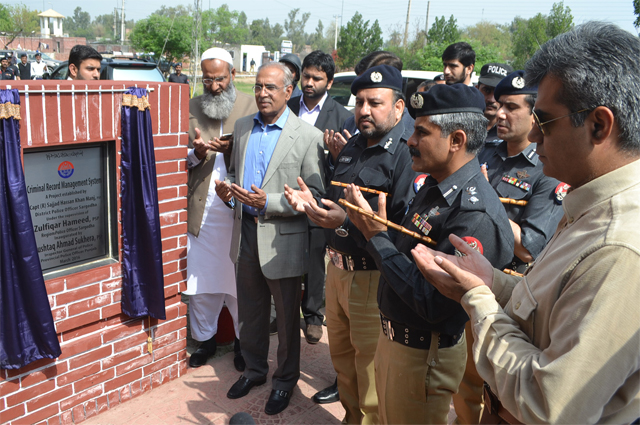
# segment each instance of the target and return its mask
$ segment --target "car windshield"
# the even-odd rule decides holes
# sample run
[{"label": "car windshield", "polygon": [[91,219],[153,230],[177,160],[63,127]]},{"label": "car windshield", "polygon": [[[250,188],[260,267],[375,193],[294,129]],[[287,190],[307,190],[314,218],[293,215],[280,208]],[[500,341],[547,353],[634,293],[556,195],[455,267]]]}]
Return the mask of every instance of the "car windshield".
[{"label": "car windshield", "polygon": [[124,68],[113,68],[113,80],[146,81],[164,82],[164,80],[162,75],[157,68],[135,68],[128,67]]}]

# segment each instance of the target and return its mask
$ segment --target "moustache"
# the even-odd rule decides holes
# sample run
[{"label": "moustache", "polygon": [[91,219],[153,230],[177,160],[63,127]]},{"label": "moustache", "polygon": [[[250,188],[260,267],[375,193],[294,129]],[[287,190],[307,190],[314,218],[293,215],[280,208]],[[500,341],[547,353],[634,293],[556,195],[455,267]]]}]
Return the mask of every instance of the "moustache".
[{"label": "moustache", "polygon": [[361,117],[358,122],[359,124],[364,122],[368,122],[374,124],[375,124],[374,120],[369,117]]},{"label": "moustache", "polygon": [[413,147],[409,147],[409,151],[411,156],[414,157],[420,158],[421,156],[421,154],[419,150]]}]

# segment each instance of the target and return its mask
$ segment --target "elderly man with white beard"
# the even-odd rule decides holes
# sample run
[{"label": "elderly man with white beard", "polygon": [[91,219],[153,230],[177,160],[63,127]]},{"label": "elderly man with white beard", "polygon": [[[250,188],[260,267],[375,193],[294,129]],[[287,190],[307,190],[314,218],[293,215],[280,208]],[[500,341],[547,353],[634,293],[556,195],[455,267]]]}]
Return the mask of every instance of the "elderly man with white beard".
[{"label": "elderly man with white beard", "polygon": [[218,318],[224,304],[232,316],[236,335],[234,365],[238,371],[244,371],[245,363],[240,351],[236,284],[234,264],[228,256],[233,225],[233,211],[216,195],[215,185],[210,183],[216,179],[225,180],[233,141],[233,127],[238,118],[257,113],[257,107],[253,97],[236,91],[234,84],[235,71],[231,55],[222,48],[211,48],[202,53],[201,64],[204,93],[191,99],[189,103],[189,114],[188,191],[187,290],[184,294],[189,295],[189,313],[192,338],[202,343],[190,357],[189,364],[193,368],[203,366],[209,357],[215,354],[217,346],[215,337],[218,327]]}]

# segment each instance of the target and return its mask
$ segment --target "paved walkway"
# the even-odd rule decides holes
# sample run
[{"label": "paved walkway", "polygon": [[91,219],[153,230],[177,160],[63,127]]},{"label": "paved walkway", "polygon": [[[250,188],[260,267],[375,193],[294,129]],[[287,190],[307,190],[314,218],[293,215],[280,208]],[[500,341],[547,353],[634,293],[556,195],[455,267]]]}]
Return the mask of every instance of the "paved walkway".
[{"label": "paved walkway", "polygon": [[301,376],[288,408],[278,415],[271,416],[264,414],[264,407],[271,391],[270,378],[276,367],[276,349],[278,344],[277,335],[270,338],[269,366],[271,371],[266,384],[252,389],[248,396],[232,401],[225,396],[230,387],[240,376],[233,366],[233,345],[226,347],[218,347],[218,353],[206,365],[196,369],[189,369],[189,373],[160,387],[131,400],[86,421],[86,425],[128,424],[145,425],[176,424],[228,424],[229,420],[235,413],[244,412],[250,413],[258,424],[339,424],[344,415],[344,410],[339,402],[326,405],[319,405],[312,402],[311,395],[333,383],[335,373],[330,359],[326,329],[319,344],[309,345],[302,335],[301,350]]}]

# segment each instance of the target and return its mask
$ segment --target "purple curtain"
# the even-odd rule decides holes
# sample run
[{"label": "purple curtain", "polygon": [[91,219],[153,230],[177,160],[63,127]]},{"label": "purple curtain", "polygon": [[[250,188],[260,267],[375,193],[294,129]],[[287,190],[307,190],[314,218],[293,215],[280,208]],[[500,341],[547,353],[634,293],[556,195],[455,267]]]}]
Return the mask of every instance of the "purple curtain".
[{"label": "purple curtain", "polygon": [[121,306],[124,313],[131,317],[139,317],[148,315],[157,319],[165,320],[164,288],[161,240],[154,150],[151,121],[146,89],[136,88],[129,88],[123,97],[122,118],[121,191],[123,249],[122,268],[123,277]]},{"label": "purple curtain", "polygon": [[19,125],[19,95],[17,89],[0,90],[0,223],[1,229],[0,252],[0,369],[17,369],[42,358],[56,358],[61,354],[41,268],[32,223],[20,154]]}]

